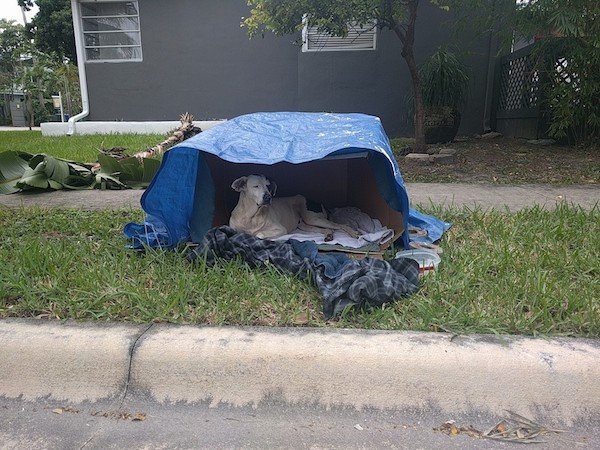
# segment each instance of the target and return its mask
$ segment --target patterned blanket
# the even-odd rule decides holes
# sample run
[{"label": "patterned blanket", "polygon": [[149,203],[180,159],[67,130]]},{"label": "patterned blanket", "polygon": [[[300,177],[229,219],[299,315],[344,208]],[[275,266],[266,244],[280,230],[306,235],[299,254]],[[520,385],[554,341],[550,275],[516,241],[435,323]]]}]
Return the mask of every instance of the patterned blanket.
[{"label": "patterned blanket", "polygon": [[329,318],[340,313],[349,305],[363,307],[367,305],[379,306],[416,292],[419,284],[418,271],[418,263],[412,259],[400,258],[388,262],[371,258],[360,260],[353,260],[342,254],[328,254],[318,253],[316,244],[309,242],[290,241],[280,242],[259,239],[249,234],[239,233],[226,225],[209,230],[198,247],[189,252],[187,256],[190,261],[200,258],[206,260],[207,265],[212,266],[220,259],[229,260],[240,257],[253,268],[260,268],[268,264],[302,279],[310,278],[315,284],[324,298],[323,311],[325,317]]}]

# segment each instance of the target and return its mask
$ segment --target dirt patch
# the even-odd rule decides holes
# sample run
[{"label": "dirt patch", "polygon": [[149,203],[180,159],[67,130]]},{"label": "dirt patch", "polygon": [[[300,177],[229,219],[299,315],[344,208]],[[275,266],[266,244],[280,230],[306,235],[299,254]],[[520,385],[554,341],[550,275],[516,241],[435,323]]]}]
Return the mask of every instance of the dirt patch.
[{"label": "dirt patch", "polygon": [[514,184],[519,183],[586,184],[600,184],[600,146],[577,147],[556,145],[540,146],[528,144],[526,140],[502,138],[488,140],[473,138],[442,145],[430,146],[432,148],[451,148],[457,150],[455,164],[426,164],[404,160],[406,140],[393,140],[392,144],[404,179],[408,182],[449,182]]}]

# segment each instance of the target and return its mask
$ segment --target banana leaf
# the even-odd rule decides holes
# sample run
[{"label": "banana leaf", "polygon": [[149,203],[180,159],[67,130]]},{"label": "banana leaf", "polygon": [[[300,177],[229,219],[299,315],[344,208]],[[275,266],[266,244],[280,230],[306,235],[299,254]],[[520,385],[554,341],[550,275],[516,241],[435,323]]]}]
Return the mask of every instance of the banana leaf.
[{"label": "banana leaf", "polygon": [[110,188],[115,188],[115,178],[119,183],[116,188],[144,188],[149,185],[160,166],[160,161],[156,159],[146,158],[139,159],[135,157],[131,157],[118,160],[115,158],[105,154],[99,154],[98,159],[102,169],[97,173],[103,176],[106,186]]},{"label": "banana leaf", "polygon": [[156,159],[146,158],[139,159],[134,157],[120,160],[119,162],[123,170],[120,178],[124,183],[133,188],[145,188],[149,185],[160,166],[160,161]]},{"label": "banana leaf", "polygon": [[70,176],[69,164],[66,161],[43,154],[37,154],[32,157],[29,162],[28,167],[23,174],[20,180],[16,183],[16,187],[26,190],[35,188],[42,189],[63,189],[63,181]]},{"label": "banana leaf", "polygon": [[64,179],[62,183],[65,189],[78,190],[92,189],[92,184],[94,180],[94,176],[89,168],[83,166],[77,163],[73,162],[68,162],[70,171],[70,175]]},{"label": "banana leaf", "polygon": [[78,163],[42,154],[33,155],[22,152],[9,151],[0,153],[0,194],[7,194],[29,189],[70,189],[77,190],[98,188],[107,189],[145,188],[149,185],[160,166],[160,160],[148,158],[139,159],[134,157],[118,160],[111,156],[102,153],[97,157],[101,167],[95,175],[88,167]]},{"label": "banana leaf", "polygon": [[23,175],[29,166],[26,160],[22,157],[20,152],[8,151],[0,153],[0,194],[9,194],[17,192],[20,190],[16,185]]},{"label": "banana leaf", "polygon": [[108,189],[113,190],[129,189],[129,187],[120,181],[117,177],[102,173],[97,173],[91,186],[92,189],[97,188],[104,190]]},{"label": "banana leaf", "polygon": [[101,153],[98,156],[98,161],[100,165],[100,169],[95,175],[94,180],[92,184],[92,188],[100,188],[101,190],[112,189],[129,189],[127,185],[120,181],[120,176],[123,170],[118,160],[111,156]]}]

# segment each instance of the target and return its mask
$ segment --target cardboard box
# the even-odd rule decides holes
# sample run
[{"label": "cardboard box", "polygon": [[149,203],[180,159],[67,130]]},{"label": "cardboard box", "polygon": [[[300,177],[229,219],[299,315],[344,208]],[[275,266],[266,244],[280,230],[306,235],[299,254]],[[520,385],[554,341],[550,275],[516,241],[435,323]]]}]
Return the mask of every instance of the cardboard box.
[{"label": "cardboard box", "polygon": [[[369,152],[332,156],[319,160],[298,164],[284,162],[271,165],[231,163],[208,153],[204,155],[215,185],[215,211],[213,219],[213,226],[228,225],[231,213],[238,201],[239,193],[231,189],[232,182],[239,177],[254,174],[262,174],[276,182],[278,187],[276,197],[284,197],[300,194],[313,201],[321,203],[328,208],[355,206],[373,218],[377,219],[385,226],[394,230],[394,238],[385,245],[378,254],[369,253],[369,256],[381,256],[384,250],[404,232],[402,214],[390,208],[378,191],[374,175],[368,162]],[[360,252],[348,251],[348,254],[360,256]]]}]

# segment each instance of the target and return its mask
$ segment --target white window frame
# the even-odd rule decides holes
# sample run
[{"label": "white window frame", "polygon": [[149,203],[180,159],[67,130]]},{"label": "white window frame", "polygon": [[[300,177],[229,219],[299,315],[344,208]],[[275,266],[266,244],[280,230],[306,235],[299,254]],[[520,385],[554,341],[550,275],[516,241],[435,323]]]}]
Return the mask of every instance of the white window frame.
[{"label": "white window frame", "polygon": [[[143,62],[143,57],[142,41],[139,2],[139,0],[80,0],[78,4],[82,39],[83,51],[86,63],[120,63]],[[82,4],[87,3],[124,3],[131,2],[136,3],[137,9],[137,15],[117,15],[95,16],[83,16],[82,11]],[[94,19],[97,18],[138,18],[138,30],[105,30],[85,31],[83,25],[84,19]],[[92,34],[115,33],[125,33],[124,32],[139,33],[139,45],[135,44],[131,45],[116,45],[94,46],[89,46],[85,44],[85,34]],[[87,55],[87,49],[96,48],[133,48],[138,47],[140,51],[140,58],[122,59],[89,59]]]},{"label": "white window frame", "polygon": [[[311,48],[309,44],[309,34],[314,33],[320,35],[324,40],[331,36],[326,33],[320,32],[313,28],[308,26],[307,17],[303,18],[302,41],[302,52],[325,52],[348,51],[373,51],[377,50],[377,27],[374,23],[364,27],[354,27],[365,33],[373,33],[373,43],[371,47],[361,48],[352,47],[351,45],[339,47],[327,47]],[[338,39],[351,39],[347,37],[335,37]],[[352,28],[351,24],[349,27]]]}]

